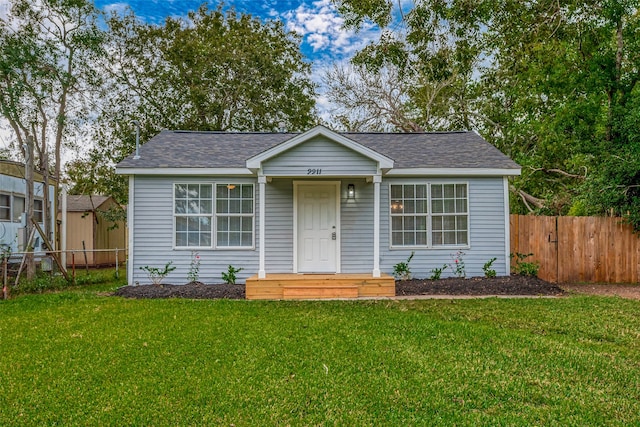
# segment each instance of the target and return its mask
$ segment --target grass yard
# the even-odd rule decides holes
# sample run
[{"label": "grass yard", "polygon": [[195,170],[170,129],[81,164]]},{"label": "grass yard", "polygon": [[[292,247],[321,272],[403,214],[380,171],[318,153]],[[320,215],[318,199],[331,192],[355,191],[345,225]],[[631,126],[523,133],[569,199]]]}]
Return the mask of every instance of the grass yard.
[{"label": "grass yard", "polygon": [[128,300],[103,296],[93,290],[72,290],[57,293],[21,296],[0,304],[0,425],[344,425],[640,425],[640,302],[616,298],[574,297],[559,299],[279,302],[212,300]]}]

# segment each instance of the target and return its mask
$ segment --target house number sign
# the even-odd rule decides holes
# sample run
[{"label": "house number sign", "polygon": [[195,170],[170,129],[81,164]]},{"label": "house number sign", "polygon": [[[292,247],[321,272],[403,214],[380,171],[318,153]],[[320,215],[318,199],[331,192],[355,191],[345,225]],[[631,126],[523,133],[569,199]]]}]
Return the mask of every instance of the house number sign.
[{"label": "house number sign", "polygon": [[320,168],[308,168],[307,171],[307,175],[321,175],[322,173],[322,169]]}]

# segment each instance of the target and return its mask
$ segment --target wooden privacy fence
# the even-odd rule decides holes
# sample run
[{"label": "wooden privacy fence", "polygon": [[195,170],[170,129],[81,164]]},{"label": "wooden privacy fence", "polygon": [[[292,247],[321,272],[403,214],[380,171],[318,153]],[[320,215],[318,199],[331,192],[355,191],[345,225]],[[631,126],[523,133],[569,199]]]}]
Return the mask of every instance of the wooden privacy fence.
[{"label": "wooden privacy fence", "polygon": [[622,222],[621,218],[609,217],[558,217],[510,215],[511,237],[511,253],[534,254],[524,261],[538,261],[540,265],[539,277],[550,282],[595,282],[618,283],[638,283],[640,274],[640,239],[632,230],[631,226]]}]

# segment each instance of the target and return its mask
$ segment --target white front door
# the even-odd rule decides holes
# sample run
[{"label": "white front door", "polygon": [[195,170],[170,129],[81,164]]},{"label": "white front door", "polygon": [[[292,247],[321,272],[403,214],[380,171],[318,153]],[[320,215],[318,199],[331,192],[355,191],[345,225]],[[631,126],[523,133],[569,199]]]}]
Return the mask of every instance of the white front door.
[{"label": "white front door", "polygon": [[296,184],[296,244],[297,272],[304,273],[334,273],[339,272],[338,262],[339,242],[339,220],[338,201],[340,182],[305,182]]}]

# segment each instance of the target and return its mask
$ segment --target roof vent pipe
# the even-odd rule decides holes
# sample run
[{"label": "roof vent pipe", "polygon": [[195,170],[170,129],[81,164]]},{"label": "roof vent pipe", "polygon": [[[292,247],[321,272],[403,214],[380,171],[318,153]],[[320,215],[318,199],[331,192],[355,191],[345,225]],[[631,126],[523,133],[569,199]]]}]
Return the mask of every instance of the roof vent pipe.
[{"label": "roof vent pipe", "polygon": [[131,121],[136,127],[136,145],[135,154],[133,158],[134,159],[136,160],[140,158],[139,151],[139,141],[140,129],[140,125],[139,121],[135,120]]}]

